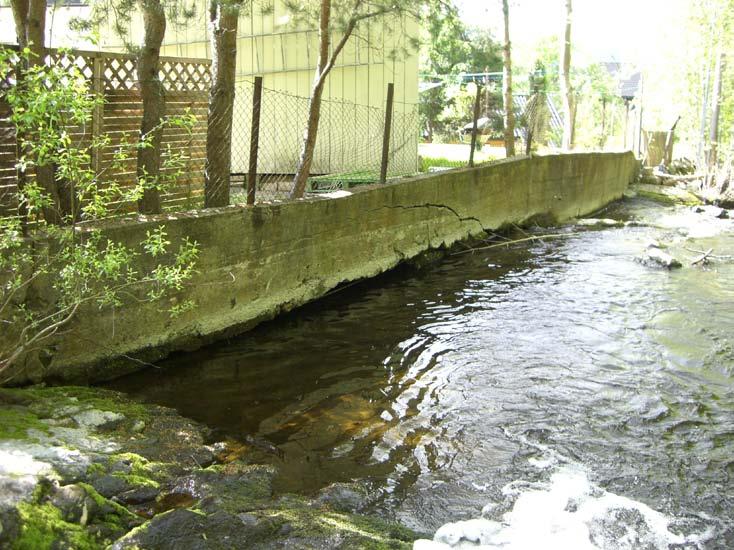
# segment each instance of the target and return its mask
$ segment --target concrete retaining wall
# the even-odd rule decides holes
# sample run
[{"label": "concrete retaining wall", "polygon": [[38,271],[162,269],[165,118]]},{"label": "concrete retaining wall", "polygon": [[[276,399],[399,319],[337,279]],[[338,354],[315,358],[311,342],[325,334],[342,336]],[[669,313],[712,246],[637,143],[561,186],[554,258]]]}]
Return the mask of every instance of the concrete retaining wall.
[{"label": "concrete retaining wall", "polygon": [[201,245],[200,273],[188,292],[198,307],[173,320],[155,304],[128,306],[113,312],[90,311],[79,317],[45,361],[29,360],[16,375],[12,383],[41,380],[75,382],[108,379],[141,367],[139,360],[152,361],[174,350],[191,349],[221,337],[237,333],[320,296],[341,283],[377,275],[429,249],[447,246],[478,233],[546,214],[559,221],[588,214],[621,197],[637,168],[632,153],[592,153],[523,158],[481,167],[428,175],[362,191],[340,199],[317,199],[247,208],[238,207],[158,218],[148,222],[109,228],[110,237],[131,244],[139,242],[147,230],[165,221],[172,242],[187,235]]}]

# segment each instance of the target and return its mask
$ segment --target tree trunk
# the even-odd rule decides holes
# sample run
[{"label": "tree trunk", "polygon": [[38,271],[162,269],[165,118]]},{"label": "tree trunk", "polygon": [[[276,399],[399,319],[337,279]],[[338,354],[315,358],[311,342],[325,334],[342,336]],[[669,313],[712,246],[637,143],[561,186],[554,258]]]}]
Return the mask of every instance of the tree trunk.
[{"label": "tree trunk", "polygon": [[[46,7],[46,0],[12,0],[11,4],[16,28],[16,35],[18,43],[21,49],[28,48],[31,54],[26,67],[21,67],[21,74],[24,69],[43,64],[45,55]],[[54,179],[54,170],[52,165],[43,164],[35,167],[36,180],[50,199],[52,205],[43,209],[45,222],[57,225],[62,222],[59,195]],[[22,192],[27,180],[27,173],[18,171],[18,188]],[[18,151],[19,155],[30,153],[19,146]],[[25,218],[25,211],[20,211],[21,216]],[[22,140],[24,136],[18,136],[18,141]]]},{"label": "tree trunk", "polygon": [[719,131],[720,113],[721,109],[723,81],[725,68],[725,54],[722,50],[718,55],[716,65],[713,88],[712,107],[709,141],[710,139],[710,147],[707,165],[709,174],[715,173],[717,167],[718,157]]},{"label": "tree trunk", "polygon": [[605,146],[606,139],[606,135],[607,117],[606,118],[607,110],[607,102],[606,98],[602,98],[602,121],[600,138],[599,145],[602,150]]},{"label": "tree trunk", "polygon": [[515,155],[515,143],[514,139],[515,127],[515,121],[512,88],[512,72],[511,49],[508,0],[503,0],[504,28],[505,37],[504,52],[503,79],[503,89],[505,113],[504,114],[504,132],[506,156],[511,157]]},{"label": "tree trunk", "polygon": [[567,151],[573,149],[574,119],[574,109],[573,92],[570,78],[571,56],[571,38],[572,16],[572,0],[566,0],[566,16],[564,40],[561,61],[561,80],[560,78],[561,89],[564,105],[564,120],[562,148]]},{"label": "tree trunk", "polygon": [[707,160],[705,156],[706,133],[709,101],[710,75],[711,69],[709,60],[707,57],[705,64],[705,77],[702,78],[700,127],[698,149],[698,158],[699,166],[704,166]]},{"label": "tree trunk", "polygon": [[330,37],[329,28],[331,9],[331,0],[321,0],[319,35],[319,59],[309,103],[309,113],[306,131],[304,135],[302,149],[291,192],[291,198],[300,198],[304,196],[314,152],[317,136],[320,117],[321,101],[326,78],[325,71],[328,67],[329,57]]},{"label": "tree trunk", "polygon": [[28,22],[29,0],[11,0],[11,7],[15,23],[16,37],[17,42],[21,49],[28,45]]},{"label": "tree trunk", "polygon": [[143,107],[143,114],[141,128],[141,139],[146,138],[150,139],[150,146],[139,148],[137,158],[137,178],[144,183],[143,195],[139,202],[139,211],[143,214],[156,214],[161,212],[161,202],[159,186],[162,132],[161,123],[165,114],[165,91],[159,77],[159,63],[160,51],[166,28],[165,12],[161,0],[140,0],[140,5],[143,16],[144,28],[144,37],[137,61],[137,70]]},{"label": "tree trunk", "polygon": [[207,155],[205,167],[205,208],[227,206],[230,201],[230,183],[233,117],[233,109],[235,97],[235,83],[237,44],[237,33],[240,3],[227,3],[216,0],[212,0],[210,7],[210,23],[212,54],[212,82],[210,90],[207,131]]}]

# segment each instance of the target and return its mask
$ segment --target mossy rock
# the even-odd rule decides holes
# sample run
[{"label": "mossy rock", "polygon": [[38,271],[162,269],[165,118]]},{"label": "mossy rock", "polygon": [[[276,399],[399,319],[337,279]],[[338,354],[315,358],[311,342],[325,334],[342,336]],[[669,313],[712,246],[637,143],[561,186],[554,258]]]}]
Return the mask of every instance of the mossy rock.
[{"label": "mossy rock", "polygon": [[[103,548],[142,521],[122,506],[103,497],[87,484],[78,484],[78,488],[81,492],[81,514],[73,519],[65,518],[63,509],[53,504],[59,501],[53,497],[65,488],[38,491],[33,500],[20,503],[16,508],[18,525],[10,540],[5,541],[12,550],[41,550],[63,548],[82,550]],[[3,544],[3,533],[0,533],[0,547],[6,548]]]},{"label": "mossy rock", "polygon": [[[274,467],[237,461],[203,468],[201,458],[212,451],[203,444],[206,427],[182,417],[170,409],[136,403],[115,392],[86,388],[51,388],[37,387],[24,390],[13,389],[0,391],[0,436],[5,446],[28,454],[30,459],[51,465],[25,477],[33,480],[22,495],[0,509],[0,548],[24,550],[114,548],[200,549],[235,548],[374,549],[409,548],[418,535],[401,526],[356,514],[363,509],[362,493],[352,485],[331,487],[313,500],[295,495],[273,498]],[[74,462],[74,471],[65,472],[61,468],[69,466],[48,449],[59,449]],[[0,475],[0,481],[16,479]]]},{"label": "mossy rock", "polygon": [[48,425],[45,423],[35,414],[26,409],[14,406],[6,407],[0,406],[0,440],[8,439],[21,440],[36,439],[28,433],[32,430],[43,433],[48,433]]},{"label": "mossy rock", "polygon": [[635,192],[638,197],[644,198],[667,205],[679,205],[694,206],[703,204],[701,200],[693,194],[680,188],[659,185],[641,184],[631,185],[631,190]]},{"label": "mossy rock", "polygon": [[325,511],[311,507],[305,499],[294,497],[281,502],[281,508],[259,510],[247,513],[234,514],[219,510],[209,513],[188,509],[178,509],[159,515],[126,535],[112,546],[113,550],[144,548],[155,548],[159,550],[211,550],[235,548],[265,549],[286,548],[318,550],[345,549],[411,549],[413,541],[419,538],[418,534],[398,525],[390,524],[377,519]]}]

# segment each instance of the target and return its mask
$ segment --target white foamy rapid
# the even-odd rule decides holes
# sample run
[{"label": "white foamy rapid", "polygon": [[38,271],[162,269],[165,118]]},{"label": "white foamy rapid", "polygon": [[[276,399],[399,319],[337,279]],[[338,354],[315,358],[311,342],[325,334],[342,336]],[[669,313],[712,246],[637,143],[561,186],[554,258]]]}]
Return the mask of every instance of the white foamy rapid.
[{"label": "white foamy rapid", "polygon": [[[551,473],[547,481],[534,483],[514,481],[503,488],[504,497],[513,504],[511,510],[503,515],[500,522],[482,518],[446,524],[439,529],[432,540],[419,540],[414,543],[414,550],[479,549],[532,549],[557,550],[596,549],[615,550],[645,548],[668,549],[670,545],[680,545],[686,548],[699,548],[714,535],[713,530],[691,535],[680,535],[671,531],[672,519],[642,503],[604,490],[592,483],[587,472],[582,466],[567,462],[559,464],[554,458],[535,465],[542,469],[548,468]],[[486,515],[495,507],[489,504],[482,512]]]}]

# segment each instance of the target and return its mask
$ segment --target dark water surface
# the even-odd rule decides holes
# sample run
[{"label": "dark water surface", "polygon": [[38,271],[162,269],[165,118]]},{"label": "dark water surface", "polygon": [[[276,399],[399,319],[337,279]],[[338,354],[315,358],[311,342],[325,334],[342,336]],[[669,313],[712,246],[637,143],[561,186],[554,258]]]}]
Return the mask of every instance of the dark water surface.
[{"label": "dark water surface", "polygon": [[[313,492],[334,481],[367,480],[378,497],[373,508],[426,532],[446,522],[477,517],[486,504],[484,516],[502,521],[509,547],[532,547],[527,530],[572,536],[582,523],[592,548],[723,548],[734,546],[734,261],[716,260],[704,267],[687,265],[697,254],[686,249],[713,249],[717,255],[734,255],[733,222],[636,200],[614,206],[603,216],[643,222],[647,225],[600,229],[566,228],[544,232],[573,232],[571,237],[449,257],[422,271],[403,270],[341,292],[233,340],[173,358],[152,369],[116,381],[111,386],[146,401],[167,405],[232,437],[252,436],[281,448],[283,457],[263,453],[258,460],[270,460],[280,468],[279,491]],[[667,243],[685,266],[674,272],[648,268],[635,261],[652,238]],[[543,548],[576,546],[569,537],[551,544],[547,535]]]}]

